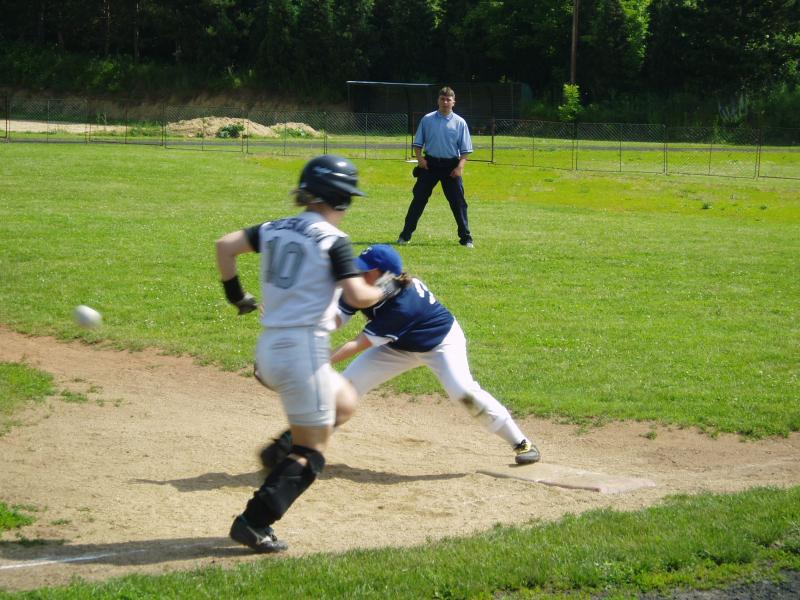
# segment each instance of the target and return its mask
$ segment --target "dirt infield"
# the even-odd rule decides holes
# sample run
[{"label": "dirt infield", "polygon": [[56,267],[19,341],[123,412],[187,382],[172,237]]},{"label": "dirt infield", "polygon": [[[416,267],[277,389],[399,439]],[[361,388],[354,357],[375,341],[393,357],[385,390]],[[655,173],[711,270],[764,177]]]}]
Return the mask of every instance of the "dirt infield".
[{"label": "dirt infield", "polygon": [[[36,524],[3,534],[0,544],[0,589],[25,589],[68,583],[72,577],[100,580],[133,572],[154,573],[212,565],[230,566],[257,558],[227,539],[228,525],[261,481],[255,453],[266,439],[286,426],[278,401],[251,378],[150,351],[132,353],[22,335],[0,328],[0,361],[23,361],[54,375],[57,387],[87,396],[88,402],[70,403],[56,397],[21,414],[22,423],[0,438],[0,501],[37,507]],[[584,433],[572,426],[531,418],[520,423],[539,445],[544,463],[653,481],[656,487],[615,494],[555,487],[485,473],[510,468],[511,452],[495,437],[485,433],[460,410],[442,397],[393,397],[379,392],[366,397],[353,420],[335,434],[327,455],[328,466],[319,480],[275,528],[290,543],[289,555],[425,543],[445,536],[470,534],[494,526],[552,519],[601,507],[635,511],[673,493],[726,492],[764,485],[786,486],[800,484],[800,436],[746,443],[735,436],[710,437],[690,430],[654,428],[644,423],[613,424]],[[20,544],[18,536],[44,543]]]}]

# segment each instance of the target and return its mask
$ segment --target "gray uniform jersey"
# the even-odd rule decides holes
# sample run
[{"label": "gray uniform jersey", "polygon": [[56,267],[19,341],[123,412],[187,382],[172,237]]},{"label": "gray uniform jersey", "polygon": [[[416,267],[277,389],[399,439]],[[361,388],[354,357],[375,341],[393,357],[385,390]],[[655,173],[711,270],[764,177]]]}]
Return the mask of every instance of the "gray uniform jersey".
[{"label": "gray uniform jersey", "polygon": [[352,246],[347,235],[315,212],[307,211],[298,215],[264,223],[245,230],[251,244],[256,251],[261,253],[260,281],[264,310],[261,320],[263,325],[269,328],[302,327],[315,327],[331,332],[335,327],[336,304],[335,295],[338,280],[360,275],[354,263]]}]

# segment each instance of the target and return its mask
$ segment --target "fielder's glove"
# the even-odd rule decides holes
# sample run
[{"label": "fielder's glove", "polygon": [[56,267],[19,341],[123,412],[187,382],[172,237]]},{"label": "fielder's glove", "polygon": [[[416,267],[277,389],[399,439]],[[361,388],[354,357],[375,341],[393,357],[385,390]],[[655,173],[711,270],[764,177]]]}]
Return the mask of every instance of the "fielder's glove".
[{"label": "fielder's glove", "polygon": [[382,295],[380,302],[383,302],[396,296],[402,291],[403,287],[392,273],[386,272],[375,282],[375,286],[381,289]]},{"label": "fielder's glove", "polygon": [[417,178],[419,176],[421,169],[419,166],[415,166],[412,170],[412,174],[414,178]]},{"label": "fielder's glove", "polygon": [[258,309],[258,302],[254,296],[244,291],[239,280],[238,275],[230,279],[222,282],[227,300],[232,304],[238,308],[238,314],[243,315]]}]

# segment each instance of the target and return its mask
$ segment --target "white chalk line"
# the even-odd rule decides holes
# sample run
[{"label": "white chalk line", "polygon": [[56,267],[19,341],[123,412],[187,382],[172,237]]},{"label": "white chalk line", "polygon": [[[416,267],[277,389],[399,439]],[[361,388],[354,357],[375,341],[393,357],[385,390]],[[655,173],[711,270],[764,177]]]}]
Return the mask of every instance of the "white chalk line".
[{"label": "white chalk line", "polygon": [[[28,568],[44,566],[56,564],[63,564],[77,562],[83,562],[101,559],[116,556],[131,555],[150,551],[153,549],[141,549],[124,552],[110,552],[98,554],[90,554],[73,557],[59,558],[44,558],[25,562],[0,565],[0,570],[6,570]],[[206,543],[196,543],[168,547],[171,549],[181,549],[204,546],[209,547],[214,547]]]}]

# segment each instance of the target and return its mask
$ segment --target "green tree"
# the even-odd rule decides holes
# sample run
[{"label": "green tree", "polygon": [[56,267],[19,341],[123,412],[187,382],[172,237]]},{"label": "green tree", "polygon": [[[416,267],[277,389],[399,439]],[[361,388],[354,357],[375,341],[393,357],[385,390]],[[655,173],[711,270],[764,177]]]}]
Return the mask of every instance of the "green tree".
[{"label": "green tree", "polygon": [[274,90],[287,91],[291,89],[295,63],[297,10],[293,0],[267,0],[256,11],[253,27],[253,43],[257,45],[254,53],[256,57],[255,66],[256,79]]},{"label": "green tree", "polygon": [[582,34],[580,38],[580,44],[577,79],[588,93],[590,100],[604,99],[626,90],[638,79],[642,66],[643,51],[635,42],[642,43],[638,22],[625,11],[620,0],[584,0],[581,4]]},{"label": "green tree", "polygon": [[368,51],[371,33],[369,19],[373,4],[364,0],[334,0],[334,28],[339,48],[348,49],[340,54],[339,59],[332,66],[332,78],[340,88],[344,89],[344,81],[355,79],[364,79],[368,77],[370,58]]},{"label": "green tree", "polygon": [[371,13],[370,24],[373,33],[370,44],[370,76],[377,80],[414,82],[422,80],[435,73],[439,58],[434,50],[433,42],[436,36],[434,12],[431,3],[426,0],[375,0]]},{"label": "green tree", "polygon": [[332,0],[299,0],[297,21],[295,62],[291,65],[294,70],[293,79],[297,89],[305,93],[321,94],[333,88],[331,65],[338,60],[342,49],[337,47],[334,29]]},{"label": "green tree", "polygon": [[731,95],[744,90],[761,91],[789,76],[796,66],[800,41],[800,3],[796,0],[653,0],[650,10],[651,33],[647,54],[647,75],[652,88],[665,91],[687,91],[697,94]]},{"label": "green tree", "polygon": [[509,0],[502,2],[486,0],[445,0],[442,5],[440,37],[446,44],[443,77],[453,80],[497,81],[502,80],[523,81],[531,84],[537,94],[546,89],[548,95],[559,98],[561,83],[568,75],[572,4],[572,0]]}]

